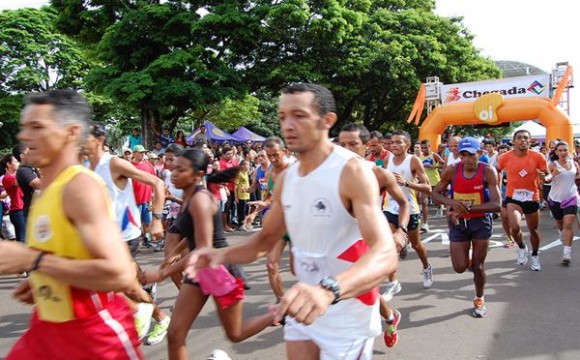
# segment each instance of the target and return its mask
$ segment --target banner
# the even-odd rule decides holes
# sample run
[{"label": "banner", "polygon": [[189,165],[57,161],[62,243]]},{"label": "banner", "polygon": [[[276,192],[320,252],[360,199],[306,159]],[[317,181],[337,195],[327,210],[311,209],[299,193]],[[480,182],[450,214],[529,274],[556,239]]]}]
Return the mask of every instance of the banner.
[{"label": "banner", "polygon": [[441,87],[441,98],[442,104],[457,102],[470,102],[474,101],[481,96],[490,93],[499,93],[505,98],[538,97],[549,97],[550,91],[549,92],[550,77],[549,73],[543,75],[523,76],[494,80],[464,83],[443,85]]}]

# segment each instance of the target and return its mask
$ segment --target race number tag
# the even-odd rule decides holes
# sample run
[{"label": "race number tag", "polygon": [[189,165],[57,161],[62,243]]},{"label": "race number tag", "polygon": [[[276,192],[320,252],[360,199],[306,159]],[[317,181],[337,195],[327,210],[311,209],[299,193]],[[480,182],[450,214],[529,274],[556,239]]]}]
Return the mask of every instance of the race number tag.
[{"label": "race number tag", "polygon": [[515,189],[513,195],[513,199],[517,201],[524,202],[533,200],[534,192],[524,189]]}]

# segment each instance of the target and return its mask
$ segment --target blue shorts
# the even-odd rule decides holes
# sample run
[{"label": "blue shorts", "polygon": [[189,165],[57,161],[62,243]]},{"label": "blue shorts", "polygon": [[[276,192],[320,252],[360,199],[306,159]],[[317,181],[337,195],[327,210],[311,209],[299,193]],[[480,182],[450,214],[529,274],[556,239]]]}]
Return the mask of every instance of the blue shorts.
[{"label": "blue shorts", "polygon": [[152,216],[151,212],[149,208],[149,204],[147,203],[143,203],[141,204],[137,204],[137,207],[140,214],[141,222],[142,224],[146,225],[150,225],[152,221]]},{"label": "blue shorts", "polygon": [[449,235],[450,242],[464,242],[474,240],[488,240],[491,238],[493,227],[493,222],[491,214],[487,214],[483,217],[471,218],[464,219],[460,217],[458,225],[453,224],[450,218],[448,219]]},{"label": "blue shorts", "polygon": [[[417,229],[419,225],[420,218],[420,214],[411,214],[410,217],[407,228],[408,231],[411,231]],[[384,211],[384,213],[389,223],[392,224],[397,227],[399,226],[399,215]]]}]

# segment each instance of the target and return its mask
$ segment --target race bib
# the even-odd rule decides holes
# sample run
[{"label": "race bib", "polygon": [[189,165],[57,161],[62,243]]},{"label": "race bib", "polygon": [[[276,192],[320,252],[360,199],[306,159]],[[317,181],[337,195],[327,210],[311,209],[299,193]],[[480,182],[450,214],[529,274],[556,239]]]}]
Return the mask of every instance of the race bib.
[{"label": "race bib", "polygon": [[457,192],[453,193],[453,197],[454,199],[462,202],[468,206],[469,207],[471,207],[475,205],[480,205],[481,203],[481,197],[479,193],[455,193]]},{"label": "race bib", "polygon": [[70,293],[70,286],[47,275],[36,272],[32,272],[30,278],[30,282],[33,289],[33,294],[39,317],[42,321],[57,322],[64,322],[74,319],[73,308]]},{"label": "race bib", "polygon": [[513,197],[512,198],[517,201],[524,202],[529,201],[533,201],[534,192],[524,189],[515,189],[513,193]]}]

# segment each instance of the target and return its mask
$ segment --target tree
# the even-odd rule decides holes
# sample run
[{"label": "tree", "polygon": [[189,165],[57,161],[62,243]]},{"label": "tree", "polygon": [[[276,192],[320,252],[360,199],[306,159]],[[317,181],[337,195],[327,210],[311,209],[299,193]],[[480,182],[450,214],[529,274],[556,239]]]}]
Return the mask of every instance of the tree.
[{"label": "tree", "polygon": [[30,92],[45,91],[58,88],[81,89],[83,78],[89,67],[89,63],[80,48],[72,41],[65,36],[57,32],[54,22],[56,18],[55,11],[47,6],[39,10],[35,9],[3,10],[0,15],[0,115],[4,124],[1,133],[3,144],[13,144],[18,127],[18,122],[23,102],[23,95]]}]

